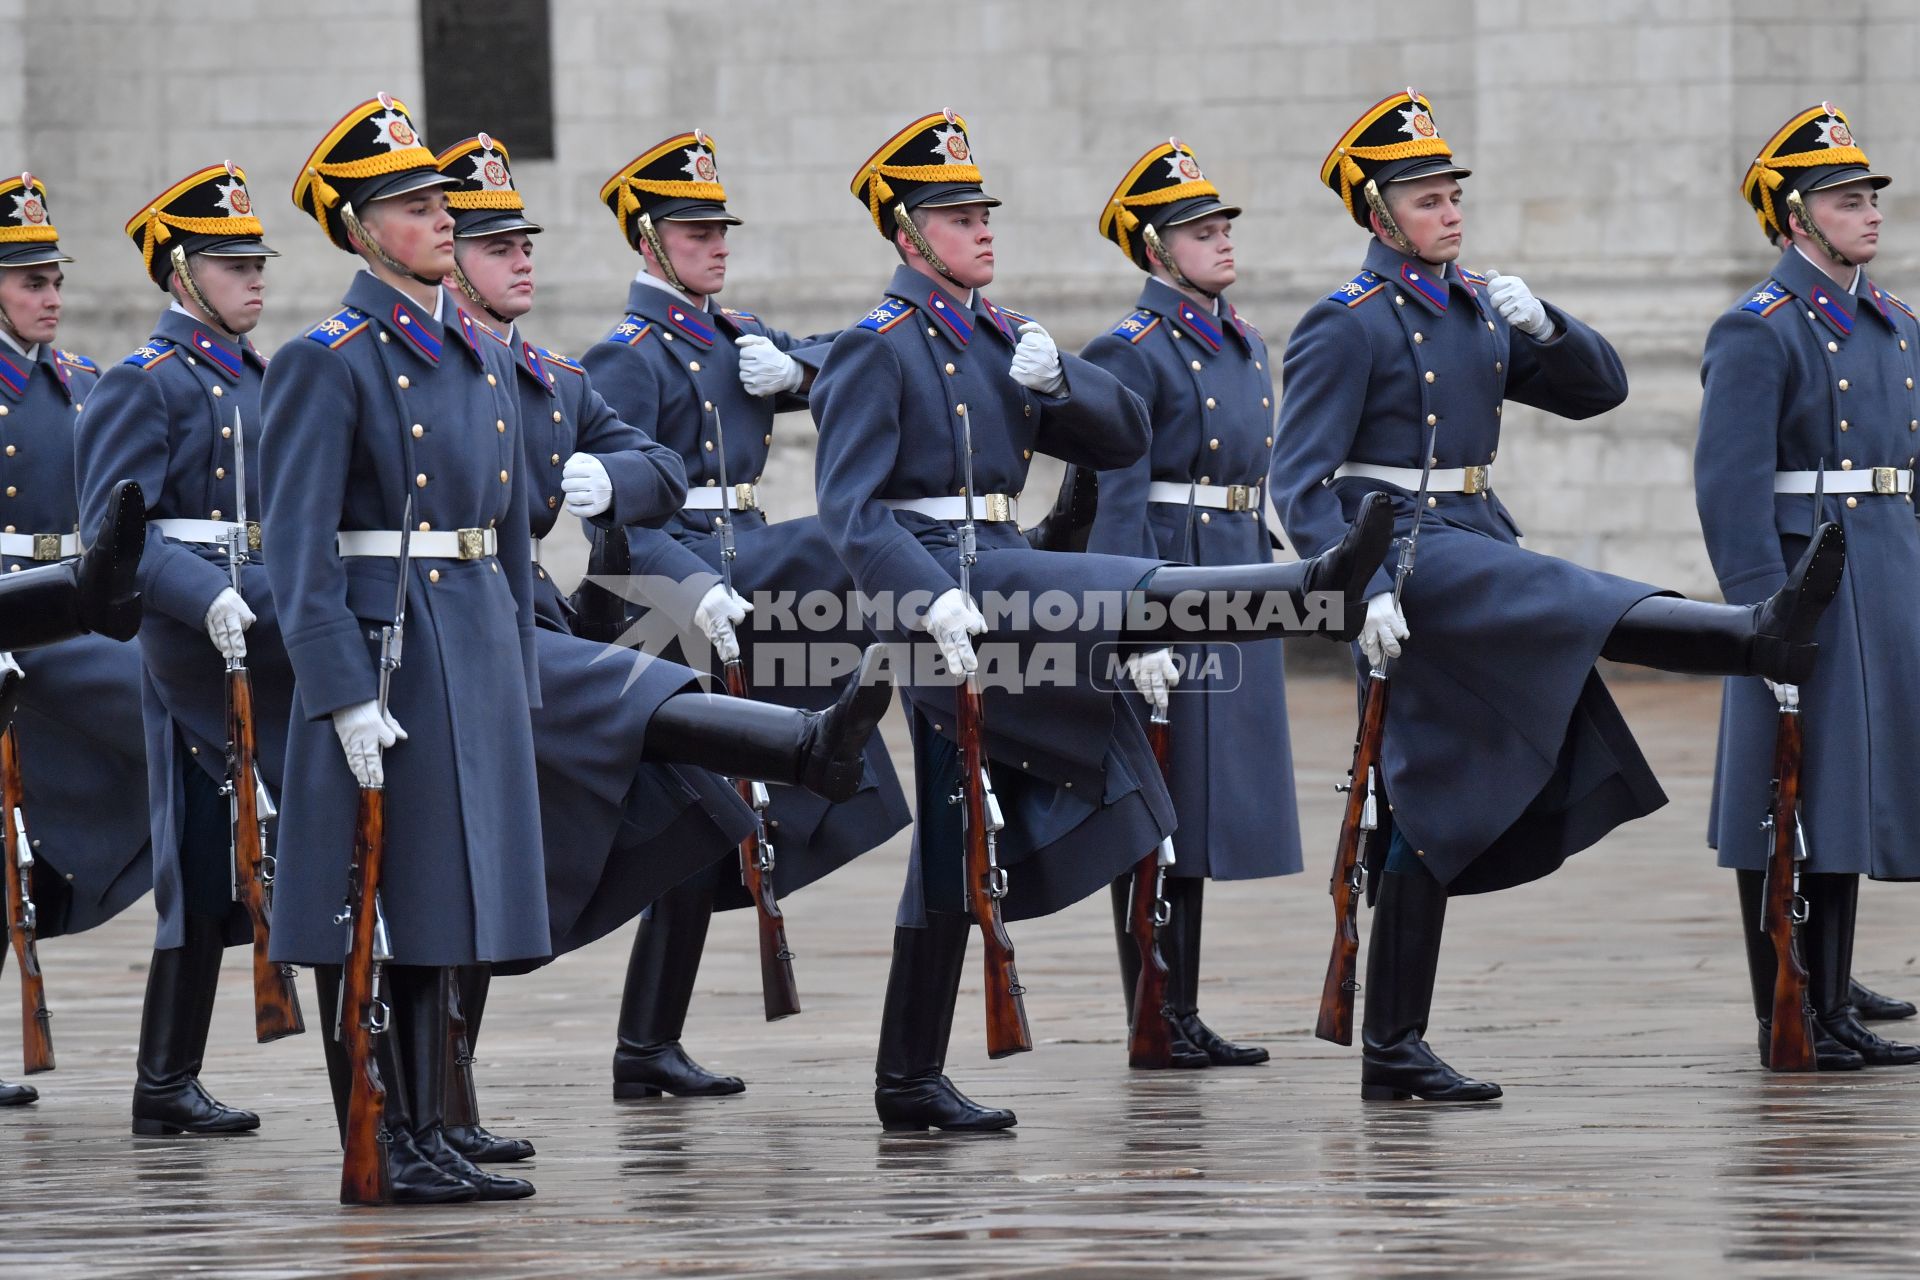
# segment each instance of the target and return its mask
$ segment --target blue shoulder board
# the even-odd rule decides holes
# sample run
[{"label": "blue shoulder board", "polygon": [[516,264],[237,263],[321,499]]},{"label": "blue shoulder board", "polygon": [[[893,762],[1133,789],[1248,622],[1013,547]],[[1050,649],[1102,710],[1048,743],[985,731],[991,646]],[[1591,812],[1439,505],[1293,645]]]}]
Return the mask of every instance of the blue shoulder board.
[{"label": "blue shoulder board", "polygon": [[160,337],[153,337],[125,358],[122,363],[146,370],[173,356],[175,349],[174,342]]},{"label": "blue shoulder board", "polygon": [[651,324],[638,315],[628,313],[623,320],[608,336],[607,341],[632,346],[643,340],[651,330]]},{"label": "blue shoulder board", "polygon": [[355,308],[345,307],[307,332],[305,336],[331,349],[337,349],[345,343],[368,327],[369,317]]},{"label": "blue shoulder board", "polygon": [[873,309],[859,322],[857,327],[883,333],[888,331],[913,312],[913,305],[901,299],[889,297]]},{"label": "blue shoulder board", "polygon": [[55,349],[56,359],[70,367],[94,373],[98,373],[98,366],[93,360],[80,354],[62,349]]},{"label": "blue shoulder board", "polygon": [[1013,322],[1016,327],[1023,324],[1034,322],[1033,317],[1008,307],[1001,306],[997,309]]},{"label": "blue shoulder board", "polygon": [[721,310],[723,314],[736,319],[760,324],[759,318],[752,313],[746,311],[723,307]]},{"label": "blue shoulder board", "polygon": [[1763,316],[1770,315],[1789,300],[1791,296],[1790,292],[1777,281],[1769,279],[1763,286],[1748,298],[1740,309]]},{"label": "blue shoulder board", "polygon": [[563,368],[576,373],[585,373],[584,366],[568,357],[545,348],[536,348],[543,362],[559,368]]},{"label": "blue shoulder board", "polygon": [[1484,275],[1461,267],[1458,272],[1463,279],[1472,284],[1485,287],[1488,282]]},{"label": "blue shoulder board", "polygon": [[1911,307],[1898,297],[1889,291],[1881,290],[1882,294],[1885,299],[1911,318],[1920,319]]},{"label": "blue shoulder board", "polygon": [[1126,339],[1129,343],[1137,344],[1160,323],[1160,317],[1152,311],[1142,309],[1133,313],[1116,325],[1111,331],[1113,335]]},{"label": "blue shoulder board", "polygon": [[1351,308],[1380,291],[1384,286],[1384,280],[1369,270],[1362,270],[1349,282],[1341,286],[1328,295],[1331,300],[1338,301]]}]

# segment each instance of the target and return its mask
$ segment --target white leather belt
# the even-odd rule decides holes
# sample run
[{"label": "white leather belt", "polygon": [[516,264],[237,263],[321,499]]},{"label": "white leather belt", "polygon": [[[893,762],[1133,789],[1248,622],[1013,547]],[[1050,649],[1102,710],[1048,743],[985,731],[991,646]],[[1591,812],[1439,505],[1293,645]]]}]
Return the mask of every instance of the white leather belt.
[{"label": "white leather belt", "polygon": [[77,533],[60,534],[42,533],[30,534],[6,533],[0,535],[0,555],[32,559],[36,561],[54,561],[78,555],[81,550]]},{"label": "white leather belt", "polygon": [[[1458,468],[1432,468],[1427,483],[1429,493],[1451,493],[1474,494],[1491,491],[1492,468],[1490,464]],[[1339,465],[1332,478],[1355,477],[1379,480],[1414,493],[1419,492],[1423,473],[1420,468],[1398,467],[1351,461]]]},{"label": "white leather belt", "polygon": [[[219,546],[225,546],[230,534],[239,527],[237,522],[228,521],[176,518],[166,518],[150,521],[148,526],[161,532],[164,536],[183,542]],[[247,527],[249,550],[262,549],[261,525],[257,522],[249,521]]]},{"label": "white leather belt", "polygon": [[[497,554],[497,536],[494,528],[448,531],[418,531],[411,534],[408,549],[410,559],[480,560]],[[397,559],[400,553],[402,533],[398,531],[340,531],[337,535],[338,553],[343,557],[364,557]]]},{"label": "white leather belt", "polygon": [[682,510],[721,510],[725,498],[725,510],[758,510],[757,491],[752,483],[739,483],[725,489],[715,486],[690,489],[682,506]]},{"label": "white leather belt", "polygon": [[1193,505],[1234,512],[1252,511],[1259,507],[1261,499],[1261,485],[1229,485],[1189,484],[1165,481],[1153,481],[1149,483],[1148,501],[1160,503],[1188,505],[1190,496]]},{"label": "white leather belt", "polygon": [[992,493],[969,499],[956,496],[909,499],[881,499],[882,503],[891,510],[912,512],[938,520],[958,522],[966,520],[970,514],[974,520],[984,522],[1018,522],[1018,495]]},{"label": "white leather belt", "polygon": [[1889,467],[1847,469],[1843,471],[1781,471],[1774,474],[1774,492],[1780,494],[1813,494],[1818,486],[1827,493],[1854,494],[1906,495],[1914,492],[1914,470]]},{"label": "white leather belt", "polygon": [[531,555],[532,563],[537,566],[541,564],[543,538],[536,537],[531,539]]}]

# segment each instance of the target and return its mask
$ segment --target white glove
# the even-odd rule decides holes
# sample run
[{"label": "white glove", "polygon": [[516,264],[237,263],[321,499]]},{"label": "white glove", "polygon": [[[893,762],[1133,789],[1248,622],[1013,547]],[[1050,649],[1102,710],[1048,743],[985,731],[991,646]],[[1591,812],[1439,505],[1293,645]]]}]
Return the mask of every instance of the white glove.
[{"label": "white glove", "polygon": [[11,652],[0,652],[0,673],[11,672],[24,677],[24,672]]},{"label": "white glove", "polygon": [[1401,641],[1408,639],[1409,631],[1404,614],[1390,592],[1381,592],[1367,601],[1367,613],[1358,640],[1363,652],[1371,664],[1378,666],[1386,660],[1399,656],[1402,650]]},{"label": "white glove", "polygon": [[950,671],[962,675],[973,673],[977,669],[978,661],[969,636],[986,634],[986,622],[975,603],[956,587],[946,591],[934,600],[925,613],[923,621],[924,628],[938,645]]},{"label": "white glove", "polygon": [[1490,299],[1497,311],[1513,326],[1540,340],[1550,338],[1556,330],[1544,307],[1520,277],[1500,274],[1489,269],[1485,274]]},{"label": "white glove", "polygon": [[210,638],[224,659],[230,661],[243,660],[247,653],[244,632],[256,620],[255,615],[240,595],[229,586],[222,590],[209,607],[205,617],[205,626]]},{"label": "white glove", "polygon": [[723,662],[733,662],[739,658],[740,652],[734,627],[743,621],[752,607],[749,602],[722,584],[715,584],[703,597],[694,613],[694,622],[706,636]]},{"label": "white glove", "polygon": [[1029,321],[1018,328],[1020,338],[1010,366],[1010,374],[1018,383],[1044,394],[1057,394],[1066,384],[1057,346],[1046,330],[1036,322]]},{"label": "white glove", "polygon": [[1781,707],[1798,707],[1800,702],[1798,684],[1784,684],[1766,680],[1767,686],[1772,693]]},{"label": "white glove", "polygon": [[1169,707],[1169,691],[1179,683],[1179,672],[1170,649],[1161,649],[1131,656],[1127,661],[1126,669],[1136,688],[1156,712],[1164,715]]},{"label": "white glove", "polygon": [[390,712],[382,713],[376,701],[371,700],[340,709],[332,714],[332,724],[344,750],[350,770],[361,787],[381,787],[384,783],[382,749],[391,747],[408,736]]},{"label": "white glove", "polygon": [[583,518],[595,516],[607,511],[612,501],[612,483],[604,463],[594,455],[576,452],[567,459],[562,468],[562,490],[564,494],[564,509],[570,514]]},{"label": "white glove", "polygon": [[766,336],[748,333],[735,340],[739,352],[739,378],[747,393],[756,396],[770,396],[783,392],[797,390],[804,382],[805,370],[799,362],[778,348]]}]

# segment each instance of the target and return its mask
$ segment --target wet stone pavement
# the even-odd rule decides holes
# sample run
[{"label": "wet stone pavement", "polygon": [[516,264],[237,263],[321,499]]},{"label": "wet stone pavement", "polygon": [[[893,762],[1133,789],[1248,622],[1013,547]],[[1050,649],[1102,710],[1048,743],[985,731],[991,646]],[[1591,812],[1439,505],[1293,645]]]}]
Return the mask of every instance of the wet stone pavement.
[{"label": "wet stone pavement", "polygon": [[[904,839],[787,904],[805,1013],[775,1025],[762,1022],[751,921],[737,913],[716,922],[686,1041],[699,1059],[750,1080],[738,1098],[613,1104],[607,1071],[627,937],[615,937],[532,976],[496,983],[478,1058],[482,1109],[496,1130],[537,1140],[536,1199],[515,1205],[379,1211],[343,1209],[317,1035],[253,1046],[241,954],[230,956],[204,1077],[218,1097],[262,1113],[261,1133],[240,1139],[134,1140],[125,1120],[150,924],[145,905],[95,933],[42,948],[61,1069],[38,1077],[39,1106],[0,1113],[0,1276],[489,1276],[1513,1276],[1913,1274],[1920,1251],[1920,1070],[1777,1078],[1757,1068],[1728,874],[1714,870],[1701,841],[1719,693],[1713,683],[1617,681],[1618,695],[1670,793],[1671,804],[1538,885],[1454,904],[1431,1038],[1455,1064],[1506,1085],[1503,1104],[1457,1109],[1359,1102],[1356,1055],[1310,1035],[1331,926],[1325,879],[1353,722],[1348,688],[1328,679],[1298,679],[1291,694],[1311,870],[1302,876],[1214,890],[1200,1007],[1218,1030],[1271,1046],[1275,1060],[1256,1069],[1130,1073],[1105,898],[1014,929],[1037,1052],[989,1064],[982,1047],[977,953],[961,1001],[951,1072],[977,1098],[1018,1108],[1020,1127],[994,1137],[882,1136],[870,1108],[871,1065]],[[1920,995],[1910,896],[1894,885],[1864,892],[1857,971],[1892,994]],[[0,1075],[18,1078],[12,967],[0,982]]]}]

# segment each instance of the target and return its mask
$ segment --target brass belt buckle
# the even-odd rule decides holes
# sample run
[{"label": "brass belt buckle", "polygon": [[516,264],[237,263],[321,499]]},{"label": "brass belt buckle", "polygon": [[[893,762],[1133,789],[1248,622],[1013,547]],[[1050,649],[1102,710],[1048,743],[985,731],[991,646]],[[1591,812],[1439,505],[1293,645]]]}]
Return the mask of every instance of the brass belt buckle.
[{"label": "brass belt buckle", "polygon": [[1470,495],[1478,494],[1490,490],[1490,467],[1485,465],[1476,465],[1463,468],[1463,493]]},{"label": "brass belt buckle", "polygon": [[1235,484],[1227,486],[1225,509],[1229,512],[1245,512],[1253,509],[1258,503],[1258,485]]},{"label": "brass belt buckle", "polygon": [[1001,493],[989,493],[982,498],[985,512],[982,518],[989,522],[1008,522],[1012,520],[1011,500],[1008,495]]},{"label": "brass belt buckle", "polygon": [[254,521],[248,521],[246,527],[246,541],[249,551],[260,551],[263,547],[263,537],[261,523]]},{"label": "brass belt buckle", "polygon": [[738,483],[733,486],[733,495],[735,509],[744,511],[757,509],[757,495],[754,485],[750,483]]},{"label": "brass belt buckle", "polygon": [[479,560],[485,558],[485,530],[477,528],[463,528],[456,530],[458,558],[463,561]]},{"label": "brass belt buckle", "polygon": [[32,535],[32,559],[37,562],[48,562],[60,560],[62,556],[61,543],[61,534],[37,533]]},{"label": "brass belt buckle", "polygon": [[1899,494],[1898,479],[1898,470],[1893,467],[1875,466],[1873,470],[1873,492],[1877,495],[1895,495]]}]

